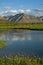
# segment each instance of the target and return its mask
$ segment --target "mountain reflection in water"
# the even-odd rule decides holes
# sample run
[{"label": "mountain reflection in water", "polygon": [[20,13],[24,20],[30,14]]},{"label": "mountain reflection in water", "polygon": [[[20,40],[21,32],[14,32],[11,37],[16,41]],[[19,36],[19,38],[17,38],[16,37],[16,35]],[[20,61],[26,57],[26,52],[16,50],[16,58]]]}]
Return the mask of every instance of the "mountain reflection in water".
[{"label": "mountain reflection in water", "polygon": [[5,55],[3,56],[8,55],[29,55],[33,56],[31,55],[41,56],[39,57],[43,56],[43,31],[23,31],[25,32],[22,31],[18,32],[20,31],[16,32],[18,31],[12,31],[5,34],[3,34],[0,36],[0,40],[5,40],[8,44],[8,46],[2,49],[0,49],[0,56],[2,56]]}]

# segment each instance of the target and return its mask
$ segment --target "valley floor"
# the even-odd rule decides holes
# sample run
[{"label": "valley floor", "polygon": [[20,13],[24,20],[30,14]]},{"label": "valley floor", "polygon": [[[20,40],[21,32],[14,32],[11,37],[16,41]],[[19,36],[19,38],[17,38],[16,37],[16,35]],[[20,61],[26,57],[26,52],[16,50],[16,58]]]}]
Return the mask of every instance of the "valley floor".
[{"label": "valley floor", "polygon": [[10,24],[0,24],[0,29],[23,29],[27,30],[25,29],[30,30],[43,30],[43,24],[23,24],[17,23],[19,24],[13,23],[15,24],[11,23],[8,23]]}]

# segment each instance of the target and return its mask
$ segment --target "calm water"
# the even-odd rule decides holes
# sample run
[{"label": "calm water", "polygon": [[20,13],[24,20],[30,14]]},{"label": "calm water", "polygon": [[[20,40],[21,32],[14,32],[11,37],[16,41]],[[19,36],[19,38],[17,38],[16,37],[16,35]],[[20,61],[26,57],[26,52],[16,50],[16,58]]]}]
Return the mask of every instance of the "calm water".
[{"label": "calm water", "polygon": [[7,47],[6,47],[2,49],[0,49],[0,56],[3,56],[8,55],[6,56],[15,55],[13,56],[18,55],[24,55],[28,56],[26,55],[31,56],[35,56],[33,55],[37,56],[41,56],[39,57],[43,56],[43,31],[28,31],[22,32],[24,31],[17,31],[19,32],[15,31],[11,31],[13,32],[9,32],[0,36],[0,40],[5,40],[7,43],[8,44]]}]

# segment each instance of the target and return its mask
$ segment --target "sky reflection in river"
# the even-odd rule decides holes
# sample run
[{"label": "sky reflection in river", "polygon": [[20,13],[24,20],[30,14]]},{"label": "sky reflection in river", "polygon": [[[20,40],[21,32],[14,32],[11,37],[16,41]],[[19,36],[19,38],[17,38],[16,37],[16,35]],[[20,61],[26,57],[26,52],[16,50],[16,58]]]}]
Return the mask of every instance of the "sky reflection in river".
[{"label": "sky reflection in river", "polygon": [[7,47],[4,48],[0,50],[0,56],[7,55],[17,55],[19,52],[20,55],[24,54],[23,55],[27,54],[25,55],[36,55],[43,56],[43,31],[34,31],[20,32],[14,32],[13,30],[13,32],[1,35],[0,38],[0,40],[4,40],[7,41],[8,44]]},{"label": "sky reflection in river", "polygon": [[[40,33],[38,34],[38,31],[36,35],[34,32],[33,33],[34,33],[34,37],[33,34],[31,34],[31,32],[28,32],[28,33],[12,33],[12,34],[4,34],[0,36],[0,40],[6,40],[6,41],[10,41],[11,40],[12,41],[34,40],[36,38],[36,40],[43,40],[43,35],[42,34],[40,35]],[[29,33],[29,34],[28,34]]]}]

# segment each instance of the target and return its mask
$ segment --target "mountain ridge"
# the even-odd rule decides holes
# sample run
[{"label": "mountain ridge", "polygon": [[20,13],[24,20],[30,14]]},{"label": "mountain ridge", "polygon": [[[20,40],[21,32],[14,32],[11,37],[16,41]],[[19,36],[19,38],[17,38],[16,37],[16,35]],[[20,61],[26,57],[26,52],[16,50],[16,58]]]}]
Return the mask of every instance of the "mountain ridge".
[{"label": "mountain ridge", "polygon": [[14,15],[16,16],[9,17],[8,21],[9,20],[11,22],[23,23],[43,23],[43,22],[40,18],[33,16],[22,13],[18,14]]}]

